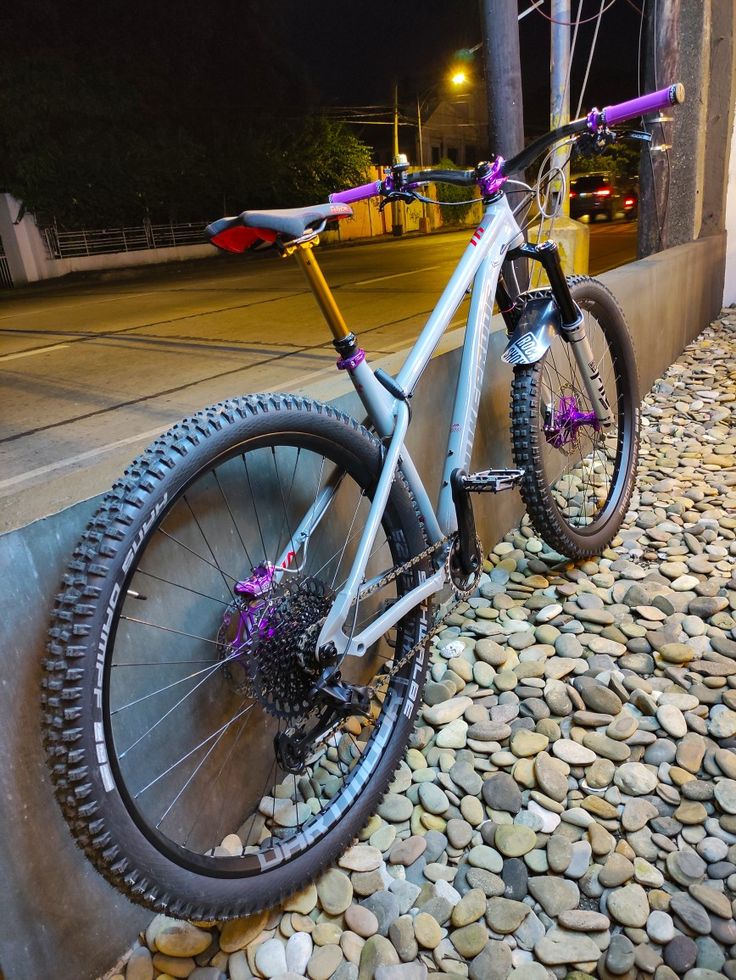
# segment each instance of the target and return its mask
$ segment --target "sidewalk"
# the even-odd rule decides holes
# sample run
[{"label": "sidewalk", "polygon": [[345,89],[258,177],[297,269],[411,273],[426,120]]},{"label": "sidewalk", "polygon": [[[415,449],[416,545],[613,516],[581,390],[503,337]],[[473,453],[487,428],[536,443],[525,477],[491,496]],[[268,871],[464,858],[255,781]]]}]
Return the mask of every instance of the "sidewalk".
[{"label": "sidewalk", "polygon": [[[524,522],[492,549],[478,593],[451,618],[435,645],[425,702],[410,749],[384,802],[338,867],[274,912],[229,924],[183,927],[200,954],[179,962],[163,955],[172,922],[157,916],[120,977],[161,976],[162,971],[195,980],[236,980],[256,976],[345,980],[417,980],[457,975],[479,980],[654,976],[655,980],[736,979],[736,929],[733,900],[736,877],[736,399],[736,311],[726,310],[658,381],[645,401],[639,488],[621,535],[600,559],[576,566],[560,564]],[[322,912],[340,893],[339,915]]]}]

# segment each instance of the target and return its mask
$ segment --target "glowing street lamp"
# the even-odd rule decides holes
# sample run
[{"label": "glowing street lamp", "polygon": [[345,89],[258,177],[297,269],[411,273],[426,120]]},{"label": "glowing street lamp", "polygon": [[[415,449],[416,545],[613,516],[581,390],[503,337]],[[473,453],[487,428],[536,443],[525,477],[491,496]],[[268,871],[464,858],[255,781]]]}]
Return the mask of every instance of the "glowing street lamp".
[{"label": "glowing street lamp", "polygon": [[[416,97],[419,159],[420,168],[424,166],[423,151],[422,126],[422,109],[421,107],[431,92],[442,86],[446,86],[447,82],[438,81],[427,90],[422,97],[417,93]],[[454,88],[459,88],[470,83],[470,78],[467,72],[461,68],[455,68],[449,76],[445,76]]]}]

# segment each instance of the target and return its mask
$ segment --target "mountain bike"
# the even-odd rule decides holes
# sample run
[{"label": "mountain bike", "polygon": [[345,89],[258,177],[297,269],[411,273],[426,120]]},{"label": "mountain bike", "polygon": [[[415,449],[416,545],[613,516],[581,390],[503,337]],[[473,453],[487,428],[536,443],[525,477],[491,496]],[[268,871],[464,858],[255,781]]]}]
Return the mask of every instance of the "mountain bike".
[{"label": "mountain bike", "polygon": [[[99,871],[130,898],[157,911],[194,920],[240,916],[269,907],[316,877],[356,837],[380,801],[405,750],[422,695],[430,642],[448,608],[469,596],[481,576],[482,553],[473,518],[472,494],[519,487],[533,526],[552,548],[574,560],[598,554],[613,540],[627,510],[635,476],[639,411],[635,357],[622,313],[608,288],[588,277],[565,278],[555,244],[526,242],[504,192],[504,184],[562,138],[594,153],[615,139],[613,125],[684,101],[683,87],[676,86],[589,114],[537,139],[512,159],[481,163],[470,171],[411,170],[399,162],[378,181],[332,195],[329,204],[279,211],[250,211],[214,222],[207,230],[214,245],[237,253],[264,241],[299,263],[332,332],[339,370],[347,373],[367,413],[363,423],[310,398],[269,392],[230,398],[176,424],[136,459],[104,498],[68,564],[51,625],[43,692],[44,738],[58,800],[75,838]],[[435,308],[396,376],[372,369],[320,272],[314,249],[325,223],[351,215],[350,203],[379,195],[385,202],[414,200],[430,180],[480,189],[484,213]],[[469,312],[436,509],[405,446],[413,395],[443,332],[470,289]],[[511,429],[515,468],[468,472],[495,299],[509,333],[503,359],[513,366]],[[540,263],[550,286],[514,295],[500,268],[504,258]],[[447,602],[433,613],[431,599],[450,591]]]}]

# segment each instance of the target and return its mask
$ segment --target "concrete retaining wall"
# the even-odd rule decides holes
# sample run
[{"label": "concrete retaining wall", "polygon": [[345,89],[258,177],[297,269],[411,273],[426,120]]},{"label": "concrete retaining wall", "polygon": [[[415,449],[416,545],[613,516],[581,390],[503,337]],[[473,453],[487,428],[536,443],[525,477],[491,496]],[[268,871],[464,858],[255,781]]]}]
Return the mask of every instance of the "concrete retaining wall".
[{"label": "concrete retaining wall", "polygon": [[[43,761],[39,731],[38,691],[48,614],[66,560],[97,503],[97,497],[0,537],[0,648],[3,668],[0,683],[0,715],[4,720],[0,760],[0,877],[3,883],[0,905],[0,971],[9,980],[51,976],[58,980],[90,980],[108,969],[150,919],[149,914],[128,904],[93,872],[72,842],[55,803]],[[601,277],[617,296],[627,316],[638,354],[642,391],[646,391],[681,351],[719,312],[723,288],[726,235],[718,235],[681,246],[607,273]],[[450,411],[463,331],[454,331],[433,360],[417,394],[410,446],[423,471],[436,472],[445,447],[437,437],[438,419]],[[508,435],[508,398],[510,370],[498,359],[506,340],[499,317],[491,342],[475,450],[477,468],[511,465]],[[476,513],[485,542],[490,545],[521,517],[521,505],[517,493],[478,498]],[[346,411],[359,412],[353,392],[336,393],[334,381],[308,390],[315,397],[335,402]],[[392,354],[381,365],[395,371],[402,357]],[[438,477],[426,480],[431,493],[436,490]]]}]

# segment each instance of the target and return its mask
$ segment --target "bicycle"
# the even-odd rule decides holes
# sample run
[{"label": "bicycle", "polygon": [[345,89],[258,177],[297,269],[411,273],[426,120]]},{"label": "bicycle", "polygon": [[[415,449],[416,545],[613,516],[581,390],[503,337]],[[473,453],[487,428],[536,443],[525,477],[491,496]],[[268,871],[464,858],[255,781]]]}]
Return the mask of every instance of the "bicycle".
[{"label": "bicycle", "polygon": [[[76,840],[100,872],[130,898],[157,911],[196,920],[241,916],[271,906],[316,877],[359,833],[388,785],[412,730],[427,669],[429,640],[439,631],[446,606],[432,614],[431,598],[449,587],[451,605],[471,595],[482,570],[470,494],[519,487],[534,527],[553,548],[574,559],[598,554],[614,538],[627,510],[635,477],[639,412],[636,364],[623,315],[609,290],[590,278],[565,279],[555,244],[527,244],[504,195],[503,184],[563,137],[600,149],[613,139],[612,125],[684,101],[683,86],[675,86],[589,114],[538,139],[509,161],[500,158],[467,171],[389,169],[382,180],[332,195],[329,204],[284,211],[249,212],[214,222],[207,231],[215,246],[238,252],[265,240],[300,263],[334,337],[338,369],[347,372],[368,414],[365,425],[328,406],[297,395],[268,393],[231,398],[175,425],[136,460],[105,497],[68,565],[50,631],[43,693],[44,737],[58,800]],[[313,248],[326,222],[350,215],[350,203],[380,195],[384,201],[413,200],[429,180],[479,187],[485,212],[434,310],[396,377],[371,368],[321,275]],[[412,396],[439,340],[471,286],[470,308],[436,511],[405,445]],[[516,468],[468,473],[495,296],[510,336],[503,358],[513,366],[512,439]],[[513,296],[501,273],[501,261],[518,257],[541,263],[550,287]]]}]

